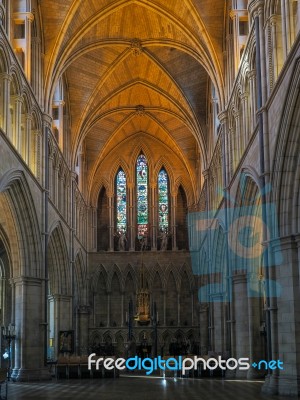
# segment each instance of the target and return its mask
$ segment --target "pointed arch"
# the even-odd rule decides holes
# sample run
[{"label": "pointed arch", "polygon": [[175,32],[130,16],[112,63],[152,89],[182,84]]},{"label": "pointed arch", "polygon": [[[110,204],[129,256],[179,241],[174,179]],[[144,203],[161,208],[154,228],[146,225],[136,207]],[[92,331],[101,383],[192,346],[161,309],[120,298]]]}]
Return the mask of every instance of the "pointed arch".
[{"label": "pointed arch", "polygon": [[[20,257],[20,261],[18,264],[21,270],[14,272],[17,274],[35,277],[42,277],[41,262],[42,264],[42,251],[41,234],[37,216],[36,209],[29,185],[23,171],[15,170],[11,170],[5,174],[0,181],[0,192],[4,192],[9,204],[12,213],[12,217],[16,232]],[[31,252],[27,250],[31,248]]]},{"label": "pointed arch", "polygon": [[0,73],[8,73],[10,65],[10,59],[9,55],[7,51],[7,47],[0,38]]},{"label": "pointed arch", "polygon": [[71,293],[71,289],[70,284],[71,283],[69,267],[69,259],[65,237],[62,227],[60,222],[53,226],[52,230],[50,230],[48,245],[49,275],[50,290],[51,294],[68,295]]},{"label": "pointed arch", "polygon": [[138,238],[148,234],[149,214],[149,169],[147,157],[141,152],[136,161],[136,186],[137,208],[137,232]]},{"label": "pointed arch", "polygon": [[78,305],[83,304],[85,304],[86,284],[86,269],[83,256],[82,250],[80,249],[77,253],[76,258],[75,256],[74,270],[75,274],[74,275],[74,297],[75,301]]},{"label": "pointed arch", "polygon": [[157,184],[158,190],[158,224],[160,232],[165,232],[169,231],[170,219],[170,211],[169,213],[170,205],[170,201],[169,196],[170,190],[169,177],[164,167],[163,166],[158,174],[158,180]]},{"label": "pointed arch", "polygon": [[119,168],[115,178],[115,199],[116,221],[116,228],[117,232],[127,232],[127,178],[125,173],[122,168]]}]

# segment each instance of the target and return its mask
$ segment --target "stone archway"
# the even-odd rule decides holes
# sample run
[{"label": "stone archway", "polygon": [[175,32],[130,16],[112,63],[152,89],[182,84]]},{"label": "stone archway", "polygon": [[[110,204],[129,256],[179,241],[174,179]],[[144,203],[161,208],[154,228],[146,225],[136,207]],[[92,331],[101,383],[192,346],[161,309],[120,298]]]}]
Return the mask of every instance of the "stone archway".
[{"label": "stone archway", "polygon": [[54,228],[48,240],[48,267],[49,273],[48,296],[48,357],[56,359],[64,349],[60,349],[59,337],[61,332],[72,330],[72,300],[70,284],[71,281],[70,276],[68,256],[64,233],[60,224]]}]

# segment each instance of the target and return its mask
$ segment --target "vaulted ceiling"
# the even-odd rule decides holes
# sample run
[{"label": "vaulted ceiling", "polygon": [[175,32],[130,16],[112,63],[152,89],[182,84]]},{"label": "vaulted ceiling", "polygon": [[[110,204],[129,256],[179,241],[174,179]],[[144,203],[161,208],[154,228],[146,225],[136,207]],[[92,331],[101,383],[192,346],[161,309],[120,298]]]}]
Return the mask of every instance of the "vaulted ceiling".
[{"label": "vaulted ceiling", "polygon": [[123,143],[130,147],[139,134],[147,135],[162,146],[161,153],[167,145],[181,162],[193,185],[197,179],[195,165],[200,153],[204,165],[207,152],[207,107],[208,81],[212,81],[216,89],[221,105],[223,101],[222,45],[224,28],[224,0],[63,0],[44,0],[40,2],[43,25],[45,54],[45,91],[48,102],[46,109],[51,110],[51,101],[58,79],[64,74],[68,89],[68,102],[70,110],[72,158],[74,163],[79,147],[84,145],[88,170],[88,181],[91,186],[102,164]]}]

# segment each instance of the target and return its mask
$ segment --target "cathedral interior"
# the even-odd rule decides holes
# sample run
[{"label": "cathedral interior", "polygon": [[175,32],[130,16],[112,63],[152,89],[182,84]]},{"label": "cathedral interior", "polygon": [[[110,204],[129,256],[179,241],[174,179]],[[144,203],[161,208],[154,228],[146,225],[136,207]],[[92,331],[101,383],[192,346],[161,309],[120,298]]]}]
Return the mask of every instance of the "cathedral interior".
[{"label": "cathedral interior", "polygon": [[[49,379],[49,362],[75,357],[84,357],[91,353],[123,357],[137,354],[141,356],[220,355],[225,358],[249,357],[252,363],[259,360],[282,360],[285,370],[237,370],[229,375],[239,379],[264,379],[263,393],[296,396],[300,393],[300,96],[300,4],[295,0],[0,0],[0,282],[1,354],[7,350],[7,338],[10,334],[9,357],[12,380],[20,381]],[[1,356],[0,367],[8,364]]]}]

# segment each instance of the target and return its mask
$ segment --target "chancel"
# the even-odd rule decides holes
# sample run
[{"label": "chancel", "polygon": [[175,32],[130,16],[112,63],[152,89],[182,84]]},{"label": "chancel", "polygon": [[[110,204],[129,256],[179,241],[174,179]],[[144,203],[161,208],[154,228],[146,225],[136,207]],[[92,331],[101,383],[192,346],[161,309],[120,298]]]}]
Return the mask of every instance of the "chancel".
[{"label": "chancel", "polygon": [[[299,296],[300,252],[300,140],[300,35],[300,6],[298,0],[80,0],[0,0],[0,300],[2,333],[0,368],[9,368],[12,380],[16,382],[39,380],[92,377],[102,379],[106,376],[101,363],[98,371],[90,372],[86,367],[89,353],[101,357],[160,357],[167,362],[170,357],[223,358],[229,367],[206,374],[207,378],[238,379],[242,381],[263,380],[260,388],[264,393],[297,396],[300,392],[300,300]],[[230,361],[249,358],[249,369],[232,369]],[[187,373],[185,377],[206,378],[199,368]],[[1,357],[9,349],[9,359]]]}]

